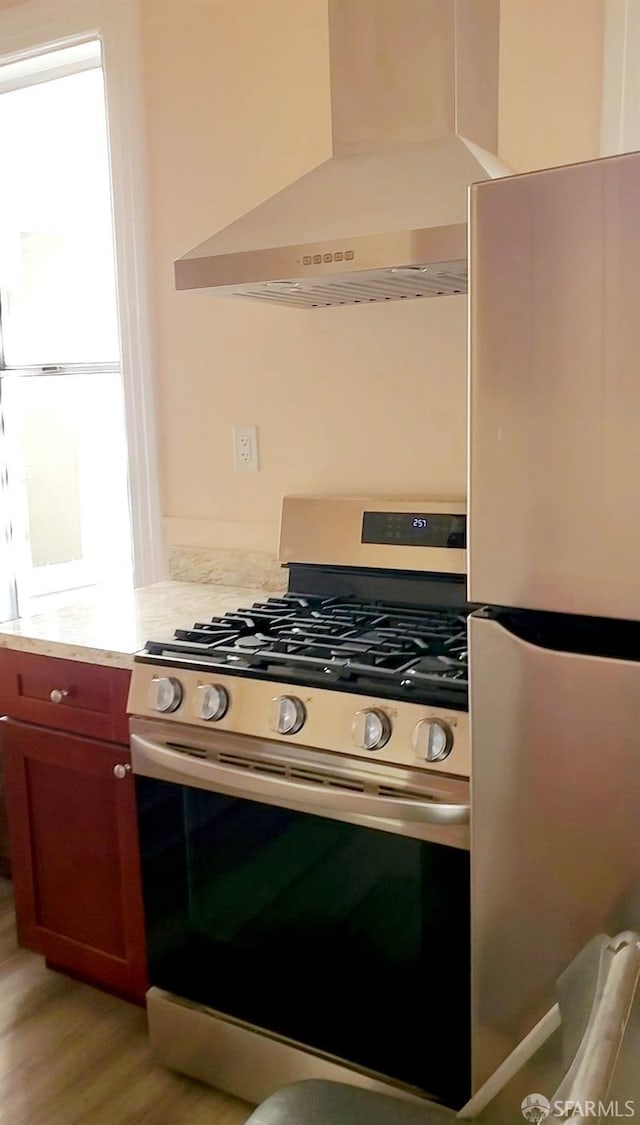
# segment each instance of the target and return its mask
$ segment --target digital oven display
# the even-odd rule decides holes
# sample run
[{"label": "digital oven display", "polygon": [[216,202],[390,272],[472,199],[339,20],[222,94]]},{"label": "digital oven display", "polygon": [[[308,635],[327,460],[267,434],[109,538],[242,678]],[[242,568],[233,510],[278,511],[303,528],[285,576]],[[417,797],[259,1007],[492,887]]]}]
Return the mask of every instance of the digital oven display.
[{"label": "digital oven display", "polygon": [[382,544],[465,549],[466,545],[466,516],[450,514],[417,512],[413,513],[377,512],[364,511],[363,516],[361,542],[365,544]]}]

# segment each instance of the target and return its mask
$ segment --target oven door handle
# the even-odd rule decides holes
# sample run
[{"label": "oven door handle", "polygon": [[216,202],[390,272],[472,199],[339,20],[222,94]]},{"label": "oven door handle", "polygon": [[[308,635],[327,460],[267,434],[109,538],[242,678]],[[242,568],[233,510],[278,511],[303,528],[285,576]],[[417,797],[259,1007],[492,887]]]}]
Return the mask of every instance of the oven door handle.
[{"label": "oven door handle", "polygon": [[381,820],[400,820],[408,822],[444,826],[469,824],[470,806],[466,803],[448,803],[436,798],[414,798],[387,796],[339,788],[270,775],[249,768],[235,767],[212,760],[189,756],[188,752],[176,751],[161,743],[133,733],[131,739],[132,761],[134,773],[157,778],[178,784],[189,784],[234,796],[274,803],[279,800],[291,807],[298,807],[321,814],[343,812]]}]

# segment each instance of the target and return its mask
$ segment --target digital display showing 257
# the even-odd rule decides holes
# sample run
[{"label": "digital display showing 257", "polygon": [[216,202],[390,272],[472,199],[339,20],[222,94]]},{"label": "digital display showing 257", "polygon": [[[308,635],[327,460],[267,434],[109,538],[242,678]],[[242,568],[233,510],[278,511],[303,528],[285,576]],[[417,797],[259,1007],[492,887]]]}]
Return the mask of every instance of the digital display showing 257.
[{"label": "digital display showing 257", "polygon": [[361,543],[451,548],[463,550],[466,546],[466,515],[439,513],[431,513],[363,512]]}]

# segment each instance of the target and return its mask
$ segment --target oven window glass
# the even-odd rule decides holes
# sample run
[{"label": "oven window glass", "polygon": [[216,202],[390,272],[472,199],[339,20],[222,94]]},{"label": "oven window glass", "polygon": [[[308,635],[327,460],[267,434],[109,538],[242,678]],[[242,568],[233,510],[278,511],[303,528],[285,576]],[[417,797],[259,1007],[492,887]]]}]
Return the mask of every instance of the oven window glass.
[{"label": "oven window glass", "polygon": [[150,983],[175,994],[428,1092],[457,1107],[469,1094],[470,975],[469,960],[469,856],[466,852],[310,814],[145,778],[137,778]]}]

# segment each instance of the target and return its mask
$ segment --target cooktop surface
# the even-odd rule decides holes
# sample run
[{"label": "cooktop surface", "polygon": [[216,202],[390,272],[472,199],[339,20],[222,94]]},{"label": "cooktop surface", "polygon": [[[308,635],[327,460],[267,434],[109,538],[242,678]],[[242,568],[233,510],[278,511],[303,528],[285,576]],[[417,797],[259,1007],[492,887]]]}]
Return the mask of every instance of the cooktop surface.
[{"label": "cooktop surface", "polygon": [[329,597],[288,593],[180,630],[170,640],[150,640],[135,659],[171,665],[223,670],[228,673],[365,693],[373,692],[391,698],[443,703],[465,710],[468,696],[467,609],[417,607],[374,601],[363,601],[347,596]]}]

